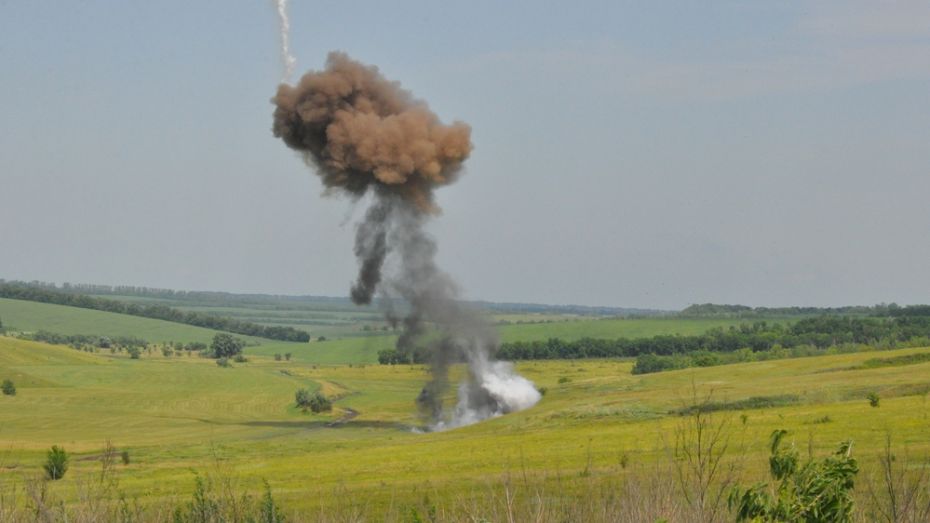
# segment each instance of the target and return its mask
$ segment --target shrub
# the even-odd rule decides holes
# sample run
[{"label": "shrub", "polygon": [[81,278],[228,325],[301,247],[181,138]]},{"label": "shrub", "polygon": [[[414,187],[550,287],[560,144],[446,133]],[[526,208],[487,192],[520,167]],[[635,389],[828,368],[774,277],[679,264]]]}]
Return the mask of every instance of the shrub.
[{"label": "shrub", "polygon": [[167,357],[171,357],[174,353],[173,349],[170,348],[166,346],[161,349],[163,356]]},{"label": "shrub", "polygon": [[310,408],[314,413],[327,412],[332,410],[332,401],[320,392],[315,392],[310,400]]},{"label": "shrub", "polygon": [[332,410],[332,401],[319,391],[311,393],[306,389],[298,389],[295,394],[295,401],[298,407],[304,410],[308,409],[315,413],[328,412]]},{"label": "shrub", "polygon": [[69,457],[67,453],[64,449],[57,446],[52,446],[48,452],[46,461],[43,466],[47,478],[51,480],[57,480],[62,478],[66,472],[68,468]]},{"label": "shrub", "polygon": [[[771,489],[763,482],[744,490],[737,487],[731,493],[729,500],[730,508],[736,511],[736,521],[768,521],[847,522],[852,521],[854,479],[859,470],[856,460],[851,457],[851,442],[847,441],[840,444],[835,454],[820,461],[810,460],[801,467],[798,453],[795,448],[785,449],[781,446],[786,430],[775,430],[770,439],[771,456],[769,461],[771,477],[779,483]],[[774,498],[770,491],[775,491]]]},{"label": "shrub", "polygon": [[266,480],[264,483],[264,492],[259,507],[260,517],[259,521],[263,523],[285,523],[285,519],[282,511],[275,502],[272,496],[270,486]]},{"label": "shrub", "polygon": [[126,349],[131,359],[140,359],[141,352],[139,348],[137,347],[131,347]]},{"label": "shrub", "polygon": [[248,361],[248,360],[241,352],[234,357],[234,361],[238,363],[244,363]]},{"label": "shrub", "polygon": [[130,455],[128,451],[125,450],[121,452],[121,459],[123,464],[125,465],[129,465],[130,463]]},{"label": "shrub", "polygon": [[230,367],[229,359],[225,357],[221,357],[216,360],[216,364],[221,367]]},{"label": "shrub", "polygon": [[571,382],[571,379],[567,377],[563,376],[559,378],[558,381],[559,384],[563,384]]},{"label": "shrub", "polygon": [[4,395],[11,396],[16,396],[16,389],[14,383],[9,379],[5,379],[0,386],[0,389]]},{"label": "shrub", "polygon": [[880,396],[875,392],[870,392],[867,396],[867,398],[871,407],[879,407],[880,401]]},{"label": "shrub", "polygon": [[638,355],[634,365],[631,371],[632,374],[641,374],[658,372],[677,369],[686,368],[691,362],[689,358],[678,356],[663,356],[650,353]]},{"label": "shrub", "polygon": [[310,405],[311,393],[306,389],[298,389],[295,394],[295,401],[297,406],[301,408],[306,410]]},{"label": "shrub", "polygon": [[275,353],[274,356],[274,360],[277,361],[281,361],[282,359],[282,355],[279,353]]},{"label": "shrub", "polygon": [[411,362],[406,355],[395,349],[385,349],[378,352],[378,360],[380,364],[407,364]]},{"label": "shrub", "polygon": [[285,360],[290,361],[292,356],[292,353],[290,352],[288,352],[284,354]]}]

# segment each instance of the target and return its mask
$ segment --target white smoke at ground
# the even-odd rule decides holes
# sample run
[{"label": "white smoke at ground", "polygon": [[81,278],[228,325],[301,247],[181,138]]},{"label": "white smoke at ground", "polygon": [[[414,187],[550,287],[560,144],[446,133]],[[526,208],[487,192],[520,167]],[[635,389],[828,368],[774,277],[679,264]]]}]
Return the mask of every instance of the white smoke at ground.
[{"label": "white smoke at ground", "polygon": [[[476,423],[483,420],[526,409],[532,407],[541,399],[541,395],[532,382],[516,373],[511,363],[503,361],[489,361],[481,354],[476,354],[476,360],[468,363],[471,378],[458,385],[458,401],[449,419],[443,419],[431,425],[431,430],[438,431],[456,428]],[[492,400],[475,403],[469,400],[474,397],[488,395]]]},{"label": "white smoke at ground", "polygon": [[280,44],[280,54],[283,67],[281,81],[286,82],[290,81],[296,65],[296,58],[291,54],[289,41],[290,25],[288,15],[287,0],[275,0],[279,22]]}]

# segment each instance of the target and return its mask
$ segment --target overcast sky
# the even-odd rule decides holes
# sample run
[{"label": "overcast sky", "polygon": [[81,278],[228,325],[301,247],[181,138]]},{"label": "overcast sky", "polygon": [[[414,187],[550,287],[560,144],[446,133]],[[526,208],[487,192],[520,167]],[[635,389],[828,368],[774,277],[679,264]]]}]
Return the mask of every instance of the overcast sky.
[{"label": "overcast sky", "polygon": [[[705,301],[759,305],[823,305],[930,302],[930,2],[567,2],[563,1],[365,2],[291,0],[291,40],[298,71],[321,68],[329,50],[343,50],[410,88],[444,119],[471,123],[475,150],[460,181],[437,193],[443,212],[429,228],[440,243],[439,261],[461,284],[466,298],[493,300],[672,308]],[[281,74],[276,15],[272,1],[38,2],[0,0],[0,278],[141,285],[169,288],[345,296],[357,270],[352,251],[353,226],[365,205],[321,195],[321,184],[296,155],[271,135],[271,98]]]}]

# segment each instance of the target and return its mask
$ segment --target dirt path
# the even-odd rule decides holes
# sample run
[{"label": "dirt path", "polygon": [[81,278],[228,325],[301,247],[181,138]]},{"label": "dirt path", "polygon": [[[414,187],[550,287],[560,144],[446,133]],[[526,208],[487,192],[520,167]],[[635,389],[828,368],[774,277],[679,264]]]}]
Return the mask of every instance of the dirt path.
[{"label": "dirt path", "polygon": [[358,416],[359,412],[351,408],[345,408],[345,414],[341,417],[331,422],[326,425],[328,427],[332,427],[344,424],[350,421]]}]

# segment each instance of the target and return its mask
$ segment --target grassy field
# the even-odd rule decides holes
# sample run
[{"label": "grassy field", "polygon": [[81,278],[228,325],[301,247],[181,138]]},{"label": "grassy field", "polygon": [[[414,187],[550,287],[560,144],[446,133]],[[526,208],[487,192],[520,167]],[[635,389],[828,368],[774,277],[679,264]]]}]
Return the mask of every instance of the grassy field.
[{"label": "grassy field", "polygon": [[153,319],[59,305],[19,300],[0,298],[0,317],[5,327],[25,331],[46,330],[61,334],[75,334],[117,336],[134,336],[153,342],[177,341],[186,343],[194,341],[209,342],[217,331],[199,327]]},{"label": "grassy field", "polygon": [[248,303],[221,305],[187,299],[172,299],[137,296],[105,295],[97,295],[102,298],[135,303],[167,305],[182,310],[228,317],[269,326],[279,326],[290,327],[307,331],[314,337],[338,338],[376,335],[385,325],[382,314],[378,310],[371,307],[357,307],[351,304],[324,299],[316,301],[309,299],[298,301],[283,299],[266,303]]},{"label": "grassy field", "polygon": [[[115,336],[136,336],[151,342],[209,342],[215,334],[213,330],[165,321],[64,306],[18,300],[0,299],[0,317],[6,326],[24,331],[47,330],[62,334],[85,334]],[[551,337],[573,340],[584,337],[607,338],[627,337],[631,338],[652,336],[662,334],[700,334],[713,327],[725,327],[738,324],[740,320],[728,319],[684,319],[672,318],[602,319],[584,319],[574,318],[554,322],[551,315],[540,317],[549,321],[502,325],[497,326],[502,341],[531,340],[544,340]],[[248,338],[253,345],[246,350],[251,354],[269,356],[291,352],[296,361],[320,364],[351,364],[376,363],[378,350],[394,347],[394,335],[377,335],[357,336],[353,335],[308,343],[293,343],[255,338]],[[522,315],[520,321],[527,321],[535,315]]]},{"label": "grassy field", "polygon": [[[753,363],[632,376],[630,361],[605,360],[526,362],[517,369],[548,392],[535,408],[464,428],[440,433],[419,433],[413,401],[426,377],[424,367],[348,364],[322,364],[323,355],[278,362],[254,349],[249,362],[224,369],[205,359],[144,354],[140,361],[0,337],[0,378],[14,379],[19,391],[15,397],[0,396],[0,484],[39,474],[45,449],[57,443],[75,454],[71,472],[50,487],[55,495],[74,500],[81,483],[99,470],[98,458],[106,440],[132,456],[132,463],[118,468],[120,490],[143,501],[189,496],[196,472],[220,471],[254,492],[266,478],[283,506],[307,511],[334,504],[355,504],[372,510],[423,498],[424,492],[436,499],[479,491],[510,476],[523,476],[575,485],[580,477],[590,486],[625,474],[627,469],[669,461],[670,438],[684,418],[670,412],[692,403],[692,393],[717,403],[735,405],[752,397],[791,399],[778,407],[719,411],[715,416],[729,421],[733,441],[743,446],[747,476],[758,480],[766,464],[767,435],[776,428],[788,428],[796,445],[824,454],[845,438],[854,438],[857,457],[873,464],[887,434],[914,456],[930,453],[927,393],[930,388],[930,362],[855,369],[877,353],[862,353]],[[336,398],[334,412],[326,415],[305,414],[293,408],[293,393],[298,387],[317,388]],[[880,352],[882,358],[928,352],[925,348]],[[865,395],[873,391],[882,396],[880,408],[870,407]],[[351,410],[359,414],[344,423],[329,426]]]}]

